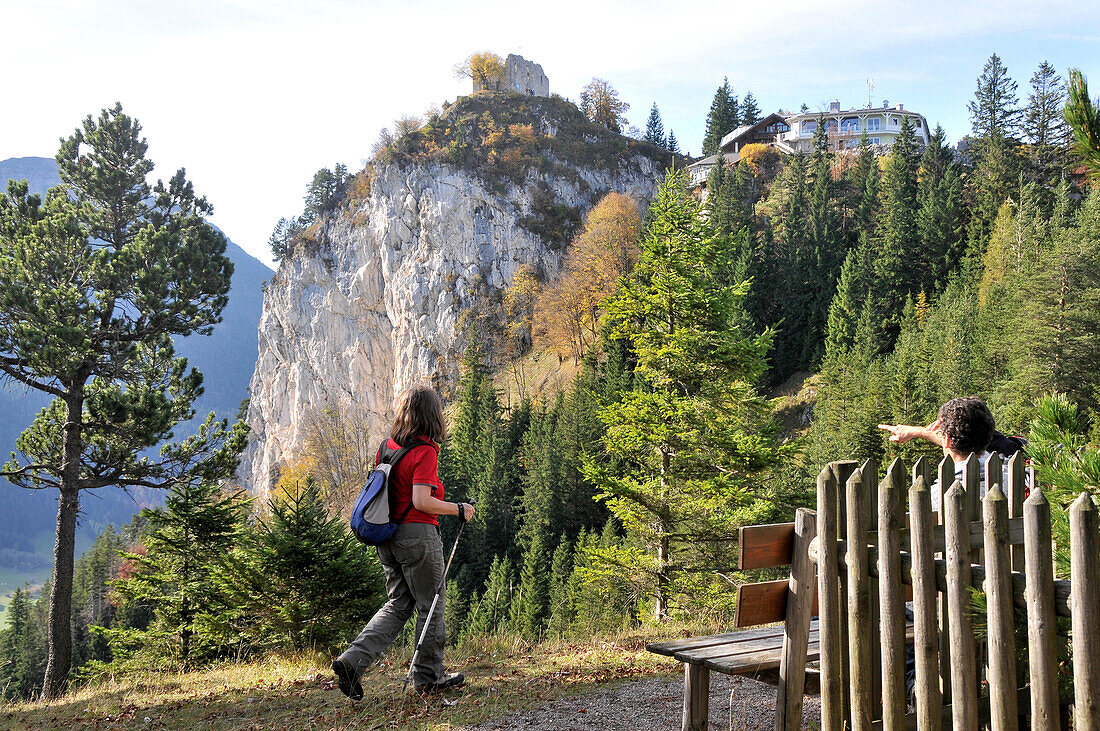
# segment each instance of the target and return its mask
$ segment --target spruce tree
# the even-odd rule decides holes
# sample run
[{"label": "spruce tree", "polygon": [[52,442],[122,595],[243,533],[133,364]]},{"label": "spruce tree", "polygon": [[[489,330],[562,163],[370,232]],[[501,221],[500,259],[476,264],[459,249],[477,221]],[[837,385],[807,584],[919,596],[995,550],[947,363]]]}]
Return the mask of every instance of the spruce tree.
[{"label": "spruce tree", "polygon": [[0,199],[0,373],[54,399],[18,439],[14,456],[0,471],[12,483],[32,489],[51,488],[60,491],[51,586],[48,660],[43,695],[53,699],[66,689],[72,657],[71,607],[76,523],[82,490],[110,487],[165,487],[198,479],[213,480],[232,475],[245,442],[245,425],[230,429],[211,415],[195,438],[163,446],[159,457],[151,457],[152,449],[171,438],[175,426],[192,418],[194,400],[202,393],[200,374],[175,355],[174,338],[210,333],[227,301],[233,265],[225,255],[226,238],[204,220],[213,210],[205,198],[199,197],[181,169],[167,182],[150,186],[146,179],[153,169],[139,123],[116,106],[89,118],[61,145],[57,158],[62,185],[50,190],[44,202],[28,193],[26,183],[14,183]]},{"label": "spruce tree", "polygon": [[673,131],[670,128],[666,143],[666,148],[671,152],[675,154],[681,154],[680,148]]},{"label": "spruce tree", "polygon": [[268,500],[269,515],[260,521],[254,535],[239,543],[218,575],[218,588],[230,597],[234,608],[232,623],[244,637],[261,646],[299,650],[315,647],[333,650],[349,640],[361,628],[363,617],[370,617],[384,602],[384,578],[376,557],[352,536],[343,517],[327,515],[319,489],[310,477],[303,483],[289,485],[282,497]]},{"label": "spruce tree", "polygon": [[483,637],[508,628],[511,613],[512,595],[515,588],[514,584],[513,565],[510,559],[498,556],[493,559],[485,585],[479,599],[472,607],[467,616],[464,632],[466,637]]},{"label": "spruce tree", "polygon": [[153,663],[185,668],[192,666],[196,660],[218,655],[218,637],[207,630],[212,613],[219,609],[216,575],[222,557],[236,545],[243,525],[245,504],[240,493],[226,493],[218,483],[207,482],[178,486],[171,491],[164,508],[144,511],[148,529],[142,540],[142,550],[124,554],[129,566],[128,576],[114,583],[115,595],[129,607],[141,604],[154,606],[153,622],[147,627],[102,627],[101,631],[110,641],[112,652],[124,658],[135,647],[144,646]]},{"label": "spruce tree", "polygon": [[717,89],[707,116],[702,152],[704,157],[716,154],[720,151],[721,139],[739,125],[740,121],[737,96],[733,94],[727,78],[724,78],[722,86]]},{"label": "spruce tree", "polygon": [[964,211],[962,201],[962,182],[953,152],[946,143],[944,130],[938,125],[921,158],[917,194],[917,234],[919,238],[920,270],[921,274],[918,287],[931,298],[943,290],[949,275],[960,266],[963,253],[961,228]]},{"label": "spruce tree", "polygon": [[654,102],[648,117],[644,136],[643,140],[660,147],[664,147],[666,143],[666,139],[663,125],[657,104]]},{"label": "spruce tree", "polygon": [[38,621],[29,588],[21,585],[12,595],[6,610],[6,626],[0,630],[0,700],[11,700],[32,698],[41,691],[45,669],[46,651],[45,623]]},{"label": "spruce tree", "polygon": [[903,306],[907,298],[914,296],[920,289],[920,242],[917,223],[917,202],[919,157],[915,136],[908,117],[903,117],[900,131],[888,156],[882,178],[882,205],[878,230],[877,253],[874,265],[874,280],[871,293],[874,297],[874,317],[881,319],[885,327],[885,341],[878,344],[879,352],[888,353],[898,335]]},{"label": "spruce tree", "polygon": [[991,232],[993,221],[1000,206],[1018,183],[1018,167],[1015,149],[1021,116],[1016,82],[1012,80],[1000,58],[994,53],[987,62],[978,80],[974,99],[967,105],[975,138],[973,149],[974,168],[968,179],[973,202],[968,233],[972,257],[980,258],[981,252]]},{"label": "spruce tree", "polygon": [[574,617],[569,590],[573,567],[573,543],[562,533],[552,556],[548,593],[548,631],[557,636],[565,634],[571,625]]},{"label": "spruce tree", "polygon": [[511,608],[511,620],[513,629],[529,639],[537,639],[545,628],[549,612],[549,598],[551,567],[551,554],[548,548],[546,535],[541,531],[536,533],[528,548],[523,556],[518,587]]},{"label": "spruce tree", "polygon": [[715,274],[725,266],[718,236],[699,210],[682,173],[672,173],[664,180],[650,210],[640,258],[632,274],[608,305],[608,320],[612,338],[629,340],[636,355],[635,377],[644,388],[622,393],[621,400],[602,409],[601,418],[606,427],[604,449],[620,460],[614,470],[586,455],[584,474],[598,485],[612,512],[652,556],[623,551],[619,558],[623,565],[646,576],[658,619],[667,617],[681,567],[718,568],[721,558],[699,545],[703,539],[730,535],[752,498],[756,473],[776,460],[778,453],[760,429],[769,409],[752,386],[762,373],[771,333],[753,337],[730,325],[746,289],[722,285]]},{"label": "spruce tree", "polygon": [[1063,115],[1066,101],[1066,86],[1049,61],[1042,61],[1030,80],[1031,90],[1024,110],[1022,127],[1025,139],[1029,144],[1027,151],[1028,179],[1037,185],[1042,207],[1048,214],[1053,210],[1055,188],[1065,172],[1065,156],[1068,139],[1068,128]]},{"label": "spruce tree", "polygon": [[761,112],[751,91],[745,95],[742,103],[741,114],[741,124],[746,125],[752,125],[757,123],[761,118]]}]

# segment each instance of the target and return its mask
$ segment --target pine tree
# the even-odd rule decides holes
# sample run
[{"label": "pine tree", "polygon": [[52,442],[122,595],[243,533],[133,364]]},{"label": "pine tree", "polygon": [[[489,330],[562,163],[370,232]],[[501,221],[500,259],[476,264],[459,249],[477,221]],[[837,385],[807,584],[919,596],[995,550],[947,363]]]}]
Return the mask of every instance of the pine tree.
[{"label": "pine tree", "polygon": [[18,439],[13,457],[0,471],[12,483],[32,489],[52,488],[60,491],[50,601],[49,646],[44,696],[53,699],[65,691],[72,659],[72,593],[76,527],[81,490],[108,487],[165,487],[196,479],[215,479],[233,474],[246,440],[244,423],[231,430],[211,416],[195,438],[162,447],[160,456],[152,458],[153,448],[171,438],[174,426],[193,417],[193,403],[201,392],[201,375],[176,356],[172,338],[210,333],[226,303],[232,271],[224,236],[204,220],[213,210],[179,171],[165,184],[148,185],[146,178],[153,168],[139,124],[117,106],[89,118],[61,144],[57,159],[62,185],[51,190],[44,203],[28,193],[26,183],[14,183],[0,199],[0,373],[54,399]]},{"label": "pine tree", "polygon": [[94,631],[94,627],[112,627],[114,622],[115,608],[110,596],[110,582],[116,577],[122,561],[120,553],[128,547],[125,537],[109,525],[97,536],[90,549],[75,562],[73,606],[74,670],[91,660],[110,661],[111,655],[106,638]]},{"label": "pine tree", "polygon": [[769,409],[751,386],[761,375],[771,333],[751,338],[730,325],[746,289],[720,285],[715,273],[725,265],[717,236],[688,192],[683,173],[668,175],[651,207],[639,261],[632,275],[607,306],[612,338],[629,340],[637,357],[635,376],[645,388],[628,392],[600,413],[607,430],[604,449],[621,460],[614,471],[586,456],[584,474],[599,486],[614,516],[656,556],[656,561],[628,551],[619,556],[625,566],[648,575],[658,619],[667,616],[680,567],[717,560],[699,547],[699,540],[733,531],[738,509],[750,501],[755,473],[775,460],[777,452],[757,431]]},{"label": "pine tree", "polygon": [[1064,114],[1067,123],[1072,131],[1076,150],[1084,161],[1092,180],[1100,179],[1100,110],[1100,101],[1094,101],[1089,95],[1087,81],[1078,69],[1069,69],[1068,97]]},{"label": "pine tree", "polygon": [[751,91],[745,95],[742,103],[741,116],[741,124],[746,125],[752,125],[757,123],[762,118],[760,110],[754,97]]},{"label": "pine tree", "polygon": [[727,78],[724,78],[723,83],[716,91],[707,119],[702,151],[704,157],[716,154],[720,151],[721,139],[736,128],[740,122],[737,97],[733,94]]},{"label": "pine tree", "polygon": [[657,104],[654,101],[647,122],[643,140],[660,147],[664,147],[666,143],[666,139],[663,125]]}]

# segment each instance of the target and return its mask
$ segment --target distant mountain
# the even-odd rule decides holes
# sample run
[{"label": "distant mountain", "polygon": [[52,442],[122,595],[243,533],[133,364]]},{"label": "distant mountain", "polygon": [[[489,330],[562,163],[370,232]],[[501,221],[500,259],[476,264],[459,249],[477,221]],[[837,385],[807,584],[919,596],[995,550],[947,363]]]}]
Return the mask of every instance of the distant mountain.
[{"label": "distant mountain", "polygon": [[[179,352],[204,374],[205,393],[196,404],[197,421],[213,410],[220,417],[234,419],[246,394],[258,352],[258,328],[263,298],[262,285],[274,272],[230,241],[226,253],[235,264],[229,301],[223,312],[223,320],[209,337],[191,336],[176,344]],[[20,575],[38,574],[50,568],[56,517],[56,491],[35,492],[15,487],[0,478],[0,578],[5,570]],[[130,496],[115,487],[83,492],[78,550],[83,549],[106,524],[124,525],[138,509],[163,502],[163,496],[155,491],[139,491]],[[0,463],[14,447],[17,438],[48,400],[40,394],[9,383],[0,386]],[[0,184],[6,192],[8,179],[27,179],[31,191],[41,194],[60,181],[54,159],[29,157],[0,160]],[[176,437],[184,437],[192,431],[187,424],[176,429]],[[0,597],[13,587],[0,586]]]}]

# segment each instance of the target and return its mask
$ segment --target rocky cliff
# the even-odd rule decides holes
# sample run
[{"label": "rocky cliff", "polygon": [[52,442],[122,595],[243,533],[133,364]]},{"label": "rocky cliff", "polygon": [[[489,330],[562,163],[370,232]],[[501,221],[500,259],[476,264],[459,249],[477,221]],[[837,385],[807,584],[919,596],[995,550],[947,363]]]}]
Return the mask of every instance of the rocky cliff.
[{"label": "rocky cliff", "polygon": [[303,446],[307,421],[336,406],[363,419],[375,444],[391,418],[394,394],[420,379],[448,392],[454,386],[466,337],[463,314],[475,309],[499,323],[499,296],[521,265],[530,265],[546,279],[558,272],[562,250],[583,215],[607,192],[618,191],[646,203],[671,159],[657,148],[620,137],[587,123],[565,100],[480,94],[455,104],[408,139],[398,140],[356,179],[360,195],[349,195],[340,211],[314,228],[310,245],[296,246],[268,283],[259,330],[259,357],[250,387],[252,440],[241,466],[241,481],[262,496],[284,463]]}]

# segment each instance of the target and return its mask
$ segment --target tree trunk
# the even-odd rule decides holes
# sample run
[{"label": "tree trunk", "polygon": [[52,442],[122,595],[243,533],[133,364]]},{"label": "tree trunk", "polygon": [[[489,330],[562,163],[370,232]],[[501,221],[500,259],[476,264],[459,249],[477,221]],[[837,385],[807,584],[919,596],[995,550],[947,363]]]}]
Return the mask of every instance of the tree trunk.
[{"label": "tree trunk", "polygon": [[54,564],[48,616],[48,653],[43,692],[44,698],[57,698],[65,692],[72,658],[71,611],[74,568],[75,534],[79,505],[80,457],[82,453],[82,440],[81,419],[83,403],[83,390],[82,385],[66,398],[66,422],[64,426],[62,471],[54,553]]},{"label": "tree trunk", "polygon": [[65,692],[71,663],[72,647],[71,624],[71,607],[74,567],[75,535],[79,492],[63,488],[60,492],[54,553],[54,567],[49,605],[48,628],[48,655],[43,693],[46,698],[57,698]]}]

